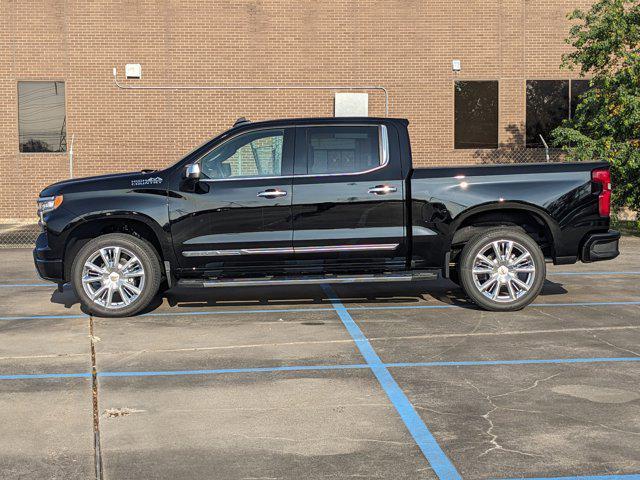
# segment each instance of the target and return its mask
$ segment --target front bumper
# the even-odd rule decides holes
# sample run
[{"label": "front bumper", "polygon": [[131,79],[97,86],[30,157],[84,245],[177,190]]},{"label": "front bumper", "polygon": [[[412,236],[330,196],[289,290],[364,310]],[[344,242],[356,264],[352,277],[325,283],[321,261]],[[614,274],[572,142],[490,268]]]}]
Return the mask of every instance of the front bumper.
[{"label": "front bumper", "polygon": [[36,246],[33,252],[34,261],[37,273],[42,279],[58,283],[64,283],[64,269],[63,260],[55,257],[49,247],[46,233],[41,233],[36,240]]},{"label": "front bumper", "polygon": [[581,255],[582,262],[590,262],[614,259],[619,255],[619,243],[620,233],[614,230],[610,230],[605,233],[599,233],[589,234],[583,244]]}]

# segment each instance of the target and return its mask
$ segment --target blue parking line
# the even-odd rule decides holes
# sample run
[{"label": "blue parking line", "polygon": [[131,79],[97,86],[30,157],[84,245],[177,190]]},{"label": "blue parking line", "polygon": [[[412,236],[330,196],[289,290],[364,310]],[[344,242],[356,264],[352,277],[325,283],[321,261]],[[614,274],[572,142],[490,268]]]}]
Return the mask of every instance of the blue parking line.
[{"label": "blue parking line", "polygon": [[[371,368],[370,364],[312,365],[298,365],[275,367],[263,367],[223,369],[180,370],[156,371],[113,371],[97,372],[98,377],[131,377],[164,376],[209,375],[218,375],[232,373],[258,373],[335,370],[350,369],[367,369]],[[459,361],[407,362],[382,363],[381,366],[389,368],[418,367],[475,366],[510,365],[537,364],[564,364],[593,363],[624,362],[640,362],[640,357],[595,357],[590,358],[540,359],[518,360]],[[91,376],[91,373],[71,373],[67,374],[32,374],[0,375],[1,380],[56,378],[78,378]]]},{"label": "blue parking line", "polygon": [[454,480],[462,478],[455,468],[415,410],[413,406],[375,351],[370,343],[350,315],[329,284],[321,286],[331,301],[333,306],[366,362],[368,364],[422,452],[436,474],[441,479]]},{"label": "blue parking line", "polygon": [[90,378],[92,373],[53,373],[51,374],[28,374],[6,375],[0,375],[0,380],[9,380],[32,379],[40,379],[63,378]]},{"label": "blue parking line", "polygon": [[68,314],[66,315],[44,315],[22,316],[14,316],[0,317],[0,321],[26,320],[37,320],[60,319],[71,319],[88,318],[88,315],[82,314]]},{"label": "blue parking line", "polygon": [[54,288],[55,286],[54,284],[48,283],[32,283],[26,284],[0,284],[0,288],[6,288],[27,287],[50,287]]},{"label": "blue parking line", "polygon": [[277,372],[300,371],[336,370],[349,369],[368,369],[370,365],[364,364],[348,364],[346,365],[321,365],[299,366],[265,367],[228,369],[196,370],[158,371],[137,371],[125,372],[127,371],[101,372],[96,373],[98,377],[134,377],[157,376],[174,376],[197,375],[213,375],[235,373],[262,373]]}]

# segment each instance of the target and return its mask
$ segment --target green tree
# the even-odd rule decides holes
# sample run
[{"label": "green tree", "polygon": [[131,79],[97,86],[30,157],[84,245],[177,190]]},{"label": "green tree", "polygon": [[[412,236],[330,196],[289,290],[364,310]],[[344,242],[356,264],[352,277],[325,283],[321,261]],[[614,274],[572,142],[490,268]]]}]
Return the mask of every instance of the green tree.
[{"label": "green tree", "polygon": [[569,19],[578,21],[570,30],[567,43],[574,47],[573,52],[563,55],[563,67],[579,71],[580,75],[591,77],[589,90],[582,96],[574,116],[553,132],[555,146],[561,146],[571,160],[605,160],[610,162],[614,186],[613,203],[615,207],[626,206],[636,212],[640,212],[640,0],[599,0],[586,12],[578,9],[569,15]]}]

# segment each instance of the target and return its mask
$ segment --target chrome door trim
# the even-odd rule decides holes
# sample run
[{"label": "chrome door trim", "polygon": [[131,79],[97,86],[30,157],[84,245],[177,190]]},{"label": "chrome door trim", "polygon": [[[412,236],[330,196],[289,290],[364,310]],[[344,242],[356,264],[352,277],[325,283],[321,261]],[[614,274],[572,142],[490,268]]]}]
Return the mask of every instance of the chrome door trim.
[{"label": "chrome door trim", "polygon": [[370,244],[348,245],[320,246],[299,247],[263,248],[230,249],[218,250],[187,251],[183,252],[183,256],[188,257],[228,256],[249,255],[272,254],[313,253],[341,252],[350,251],[362,251],[395,250],[399,245],[397,242],[390,244]]},{"label": "chrome door trim", "polygon": [[332,252],[355,251],[364,251],[387,250],[395,250],[399,245],[397,242],[392,244],[370,244],[348,245],[322,246],[294,247],[295,253],[313,253]]},{"label": "chrome door trim", "polygon": [[183,256],[188,257],[222,256],[254,255],[264,254],[293,253],[293,248],[289,247],[284,247],[280,248],[256,248],[236,249],[214,250],[187,251],[183,252]]}]

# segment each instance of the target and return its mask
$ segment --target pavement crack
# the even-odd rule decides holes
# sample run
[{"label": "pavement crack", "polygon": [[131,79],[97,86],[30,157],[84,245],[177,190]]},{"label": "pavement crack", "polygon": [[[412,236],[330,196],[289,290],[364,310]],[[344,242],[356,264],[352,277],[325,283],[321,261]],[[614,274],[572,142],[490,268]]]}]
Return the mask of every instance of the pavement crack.
[{"label": "pavement crack", "polygon": [[549,380],[561,374],[559,373],[541,379],[535,380],[533,384],[527,387],[496,395],[489,395],[484,393],[468,379],[464,379],[466,383],[484,397],[491,407],[488,411],[481,416],[488,424],[488,428],[482,432],[489,437],[489,442],[491,446],[478,455],[478,458],[483,457],[493,451],[500,451],[512,453],[529,457],[543,457],[543,455],[536,454],[519,450],[508,448],[502,445],[498,441],[498,435],[494,433],[495,425],[491,417],[493,413],[501,409],[508,410],[507,408],[497,405],[494,401],[495,398],[503,397],[517,393],[531,390],[537,387],[541,382]]},{"label": "pavement crack", "polygon": [[460,416],[460,414],[452,412],[445,412],[436,410],[432,408],[426,407],[424,406],[414,405],[415,410],[420,410],[429,412],[441,415]]},{"label": "pavement crack", "polygon": [[528,387],[523,388],[504,393],[491,396],[492,399],[511,395],[517,393],[519,393],[531,390],[535,388],[542,382],[547,381],[560,375],[562,373],[557,373],[541,379],[535,380],[533,384]]},{"label": "pavement crack", "polygon": [[630,353],[636,356],[640,356],[640,353],[617,345],[602,338],[596,334],[592,333],[593,338],[601,342],[618,350]]},{"label": "pavement crack", "polygon": [[89,335],[90,341],[91,363],[92,386],[93,418],[94,444],[94,454],[95,472],[96,480],[102,480],[103,476],[102,457],[100,441],[100,437],[99,410],[97,373],[95,343],[100,340],[94,334],[94,323],[93,316],[89,314]]}]

